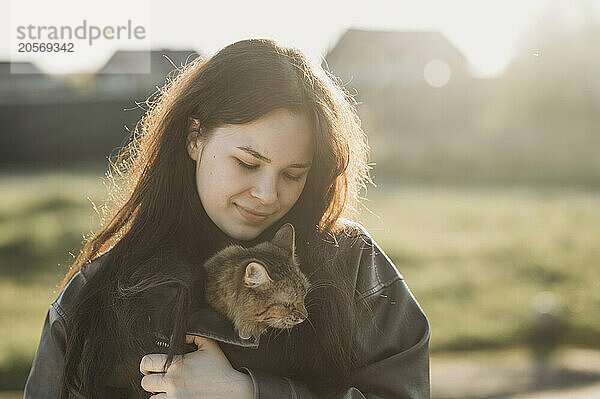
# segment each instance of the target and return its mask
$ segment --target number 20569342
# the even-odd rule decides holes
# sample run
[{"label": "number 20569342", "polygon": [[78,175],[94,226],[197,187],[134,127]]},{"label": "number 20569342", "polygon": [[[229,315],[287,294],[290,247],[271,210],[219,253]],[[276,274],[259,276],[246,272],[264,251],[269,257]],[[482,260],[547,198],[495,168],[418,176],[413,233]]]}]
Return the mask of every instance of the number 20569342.
[{"label": "number 20569342", "polygon": [[50,43],[52,42],[44,43],[36,43],[38,42],[30,43],[31,42],[24,43],[22,42],[18,44],[18,52],[74,52],[74,43],[71,42],[67,43]]}]

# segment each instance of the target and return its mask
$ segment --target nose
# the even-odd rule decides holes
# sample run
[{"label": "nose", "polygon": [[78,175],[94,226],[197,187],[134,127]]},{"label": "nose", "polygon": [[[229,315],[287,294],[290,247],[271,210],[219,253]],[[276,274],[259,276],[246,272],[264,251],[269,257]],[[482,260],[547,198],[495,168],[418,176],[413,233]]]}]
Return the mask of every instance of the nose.
[{"label": "nose", "polygon": [[259,200],[262,204],[267,205],[275,203],[277,199],[277,185],[275,177],[271,177],[267,174],[263,174],[263,175],[257,178],[258,179],[252,188],[250,192],[251,195]]}]

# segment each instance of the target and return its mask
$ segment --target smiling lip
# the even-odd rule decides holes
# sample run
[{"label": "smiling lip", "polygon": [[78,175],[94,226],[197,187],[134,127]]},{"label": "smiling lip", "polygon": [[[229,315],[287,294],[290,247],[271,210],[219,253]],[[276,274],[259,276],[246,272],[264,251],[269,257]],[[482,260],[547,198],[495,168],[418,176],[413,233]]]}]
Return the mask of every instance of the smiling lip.
[{"label": "smiling lip", "polygon": [[261,222],[265,220],[270,214],[257,214],[251,211],[236,204],[234,204],[238,210],[239,213],[247,220],[251,222]]}]

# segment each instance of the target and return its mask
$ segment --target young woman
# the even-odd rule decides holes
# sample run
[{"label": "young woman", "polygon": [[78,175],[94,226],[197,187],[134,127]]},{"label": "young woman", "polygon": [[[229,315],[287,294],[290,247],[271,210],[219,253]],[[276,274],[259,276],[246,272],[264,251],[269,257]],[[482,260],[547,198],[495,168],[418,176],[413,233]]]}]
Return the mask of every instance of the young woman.
[{"label": "young woman", "polygon": [[[357,210],[360,189],[370,182],[366,140],[351,97],[330,75],[311,64],[299,50],[280,46],[272,40],[254,39],[232,43],[207,60],[196,59],[185,67],[163,88],[143,119],[138,132],[113,166],[116,172],[113,208],[103,208],[109,214],[101,230],[87,240],[63,282],[59,296],[48,310],[36,356],[25,388],[25,398],[112,398],[123,397],[184,398],[429,398],[429,327],[427,319],[394,265],[360,224],[351,221]],[[190,298],[203,295],[203,288],[178,275],[181,265],[197,271],[209,256],[233,242],[248,247],[272,238],[277,229],[289,221],[296,230],[296,253],[311,285],[306,301],[309,318],[285,333],[267,332],[259,341],[242,339],[208,307],[191,313]],[[154,345],[156,333],[151,322],[157,312],[169,320],[173,341],[167,355]],[[160,288],[175,284],[182,295],[174,297]],[[183,351],[185,341],[197,344],[197,351]]]}]

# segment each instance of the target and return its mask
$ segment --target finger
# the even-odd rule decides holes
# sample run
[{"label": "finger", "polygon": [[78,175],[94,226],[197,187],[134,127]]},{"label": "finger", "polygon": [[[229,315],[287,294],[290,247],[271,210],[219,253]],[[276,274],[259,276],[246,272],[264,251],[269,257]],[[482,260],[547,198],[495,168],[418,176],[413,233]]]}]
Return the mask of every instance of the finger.
[{"label": "finger", "polygon": [[158,393],[160,394],[153,395],[149,398],[152,399],[167,399],[167,394],[165,393]]},{"label": "finger", "polygon": [[156,393],[166,393],[168,386],[167,382],[166,375],[162,373],[154,373],[156,374],[145,375],[141,380],[141,387],[145,390],[149,392]]},{"label": "finger", "polygon": [[186,334],[186,343],[193,343],[197,345],[198,349],[207,349],[216,345],[217,345],[215,341],[211,339],[194,335],[192,335]]},{"label": "finger", "polygon": [[195,343],[195,338],[196,340],[197,336],[193,335],[186,334],[185,338],[185,342],[188,343]]},{"label": "finger", "polygon": [[149,374],[155,372],[164,372],[163,366],[166,360],[166,354],[148,354],[143,356],[140,362],[140,370],[144,375]]}]

